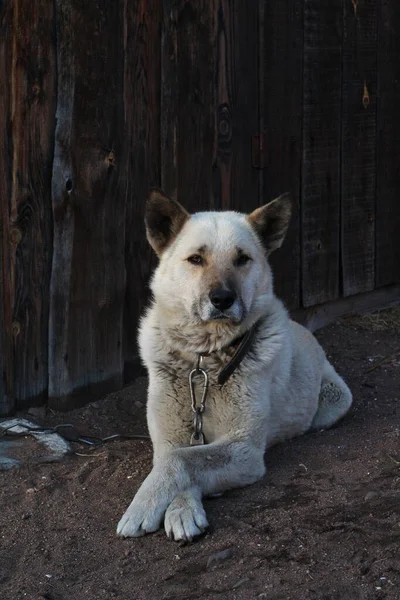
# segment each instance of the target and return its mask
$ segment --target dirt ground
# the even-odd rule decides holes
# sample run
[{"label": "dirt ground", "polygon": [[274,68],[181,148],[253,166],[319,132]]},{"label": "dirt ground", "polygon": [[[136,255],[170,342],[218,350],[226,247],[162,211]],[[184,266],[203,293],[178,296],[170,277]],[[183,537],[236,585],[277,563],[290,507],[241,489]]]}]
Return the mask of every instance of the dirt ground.
[{"label": "dirt ground", "polygon": [[[204,502],[211,526],[209,533],[191,545],[181,546],[168,540],[163,531],[138,539],[121,540],[115,534],[116,524],[151,466],[151,446],[147,440],[115,441],[90,451],[80,444],[74,444],[74,453],[59,463],[26,465],[0,474],[0,599],[99,600],[114,598],[129,600],[237,599],[308,600],[400,599],[400,336],[389,327],[376,327],[367,321],[349,319],[320,331],[317,336],[340,373],[344,376],[354,392],[354,404],[348,416],[335,429],[308,435],[272,448],[266,455],[267,474],[260,483]],[[47,414],[41,424],[73,423],[88,434],[145,433],[145,379],[140,380],[134,385],[82,409],[66,414]]]}]

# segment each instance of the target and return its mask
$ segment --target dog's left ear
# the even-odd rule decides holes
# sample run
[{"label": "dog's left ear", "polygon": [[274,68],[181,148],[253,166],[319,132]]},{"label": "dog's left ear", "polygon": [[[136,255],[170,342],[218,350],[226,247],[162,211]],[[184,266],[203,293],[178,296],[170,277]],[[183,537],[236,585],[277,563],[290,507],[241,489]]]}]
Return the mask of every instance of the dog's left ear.
[{"label": "dog's left ear", "polygon": [[285,237],[289,224],[291,216],[291,203],[290,194],[287,193],[280,196],[268,204],[258,208],[248,215],[248,220],[260,238],[266,250],[267,255],[281,246]]},{"label": "dog's left ear", "polygon": [[188,212],[175,200],[165,195],[161,190],[153,189],[150,193],[147,200],[145,212],[145,221],[147,238],[154,251],[160,256],[178,234],[186,221],[190,216]]}]

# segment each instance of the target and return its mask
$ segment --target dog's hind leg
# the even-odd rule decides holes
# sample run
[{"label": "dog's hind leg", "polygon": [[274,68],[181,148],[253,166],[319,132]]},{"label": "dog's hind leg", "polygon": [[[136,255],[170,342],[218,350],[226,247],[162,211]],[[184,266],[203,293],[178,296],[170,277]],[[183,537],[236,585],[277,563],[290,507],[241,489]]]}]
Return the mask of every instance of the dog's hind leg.
[{"label": "dog's hind leg", "polygon": [[346,414],[350,407],[352,402],[352,395],[348,387],[344,381],[336,372],[332,365],[326,360],[324,367],[319,398],[319,404],[317,412],[314,418],[310,429],[313,430],[325,429],[330,427]]}]

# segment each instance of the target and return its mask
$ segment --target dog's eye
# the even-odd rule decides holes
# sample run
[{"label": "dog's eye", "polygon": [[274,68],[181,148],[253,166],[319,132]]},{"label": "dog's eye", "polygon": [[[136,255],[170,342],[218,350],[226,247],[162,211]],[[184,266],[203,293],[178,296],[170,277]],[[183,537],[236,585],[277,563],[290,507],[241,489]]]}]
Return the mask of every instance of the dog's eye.
[{"label": "dog's eye", "polygon": [[238,266],[243,266],[248,263],[251,259],[248,255],[244,254],[240,254],[242,255],[238,256],[235,262],[235,265]]},{"label": "dog's eye", "polygon": [[203,259],[200,255],[196,255],[196,254],[187,258],[187,261],[195,265],[202,265],[203,263]]}]

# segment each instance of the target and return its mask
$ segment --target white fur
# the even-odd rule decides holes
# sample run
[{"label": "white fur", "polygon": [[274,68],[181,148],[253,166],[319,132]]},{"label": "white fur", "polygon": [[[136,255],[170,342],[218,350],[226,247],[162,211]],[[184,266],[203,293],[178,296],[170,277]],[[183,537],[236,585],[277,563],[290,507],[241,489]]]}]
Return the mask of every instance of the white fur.
[{"label": "white fur", "polygon": [[[203,496],[250,484],[261,478],[265,472],[264,455],[266,448],[280,441],[305,433],[312,427],[324,428],[333,424],[348,410],[352,400],[350,390],[328,362],[323,350],[310,332],[290,320],[281,302],[274,296],[272,275],[261,243],[245,215],[231,212],[213,213],[197,213],[188,219],[177,237],[162,255],[152,281],[154,301],[141,323],[139,340],[142,358],[148,370],[149,378],[147,418],[154,449],[154,466],[119,523],[117,531],[120,536],[138,536],[159,529],[164,517],[167,534],[177,540],[190,540],[208,526],[201,500]],[[189,447],[193,419],[187,375],[195,364],[198,353],[211,353],[204,360],[210,383],[203,420],[206,445]],[[208,298],[210,278],[208,268],[220,282],[233,281],[238,296],[226,320],[209,321],[213,308]],[[229,344],[260,320],[251,350],[225,385],[221,387],[217,384],[218,374],[233,354]],[[206,245],[207,268],[189,264],[187,257]],[[238,246],[253,259],[246,266],[236,267],[234,261]]]}]

